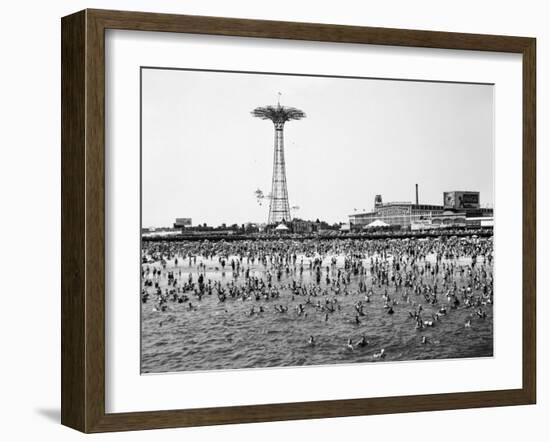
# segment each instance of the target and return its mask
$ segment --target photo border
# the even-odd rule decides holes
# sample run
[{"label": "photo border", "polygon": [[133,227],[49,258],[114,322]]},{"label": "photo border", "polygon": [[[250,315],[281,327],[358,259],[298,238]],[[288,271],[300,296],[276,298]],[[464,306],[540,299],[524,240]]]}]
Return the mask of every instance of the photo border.
[{"label": "photo border", "polygon": [[[422,83],[491,86],[495,86],[494,82],[455,81],[449,80],[434,80],[361,76],[326,74],[277,72],[242,70],[198,68],[191,68],[142,65],[139,69],[139,159],[140,166],[139,195],[140,204],[139,243],[139,249],[143,250],[143,180],[143,70],[164,71],[218,73],[275,76],[286,76],[300,78],[313,78],[357,80]],[[172,374],[179,373],[209,371],[205,369],[155,372],[149,373],[143,371],[143,315],[141,298],[138,302],[140,313],[140,341],[139,370],[141,375]],[[138,259],[138,275],[140,288],[143,282],[142,271],[142,258],[141,255]],[[301,367],[313,367],[323,365],[344,365],[338,362],[328,362],[324,364],[311,364],[297,365]],[[260,369],[281,368],[289,368],[285,366],[274,365],[274,366],[259,367]],[[443,357],[430,360],[469,359],[467,358]],[[412,362],[412,360],[405,359],[397,362]],[[492,335],[492,346],[494,343],[494,329]],[[481,357],[494,357],[494,350],[491,355]],[[493,143],[492,149],[493,157],[495,148]],[[236,370],[230,367],[222,370]],[[429,359],[420,359],[421,362]],[[493,189],[495,183],[493,178]]]}]

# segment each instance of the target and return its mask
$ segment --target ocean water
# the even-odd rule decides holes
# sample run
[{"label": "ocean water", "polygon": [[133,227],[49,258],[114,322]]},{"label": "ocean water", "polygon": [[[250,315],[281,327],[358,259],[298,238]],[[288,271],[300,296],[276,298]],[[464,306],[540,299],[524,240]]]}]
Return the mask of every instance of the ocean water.
[{"label": "ocean water", "polygon": [[[293,279],[307,285],[315,279],[308,266],[309,258],[305,257],[303,276],[284,274],[279,282],[273,277],[273,283],[282,285],[279,299],[246,300],[227,298],[226,302],[220,302],[216,294],[202,296],[201,301],[191,295],[192,309],[185,303],[168,301],[166,312],[157,311],[154,294],[146,303],[141,303],[141,373],[150,373],[318,365],[363,363],[381,361],[405,361],[431,359],[491,357],[493,353],[493,304],[482,305],[487,316],[484,320],[476,314],[477,307],[466,308],[463,303],[456,309],[450,310],[430,327],[415,329],[415,320],[408,314],[421,304],[423,320],[430,320],[446,302],[439,277],[438,305],[427,304],[421,295],[414,295],[409,288],[409,303],[402,296],[404,289],[388,288],[388,295],[395,301],[394,314],[388,314],[382,298],[386,286],[375,286],[369,303],[364,303],[365,316],[359,316],[360,324],[356,324],[354,304],[364,298],[365,293],[356,293],[360,276],[352,276],[347,294],[329,295],[329,299],[336,298],[341,308],[327,315],[314,306],[319,301],[324,302],[325,296],[314,297],[311,305],[305,305],[304,314],[299,315],[294,308],[300,303],[305,304],[306,296],[293,296],[290,286]],[[143,266],[164,270],[158,282],[162,290],[168,287],[167,271],[172,271],[179,281],[187,281],[190,273],[196,283],[199,272],[197,265],[202,262],[206,267],[204,274],[205,280],[244,283],[244,271],[234,280],[230,266],[226,266],[224,274],[217,259],[210,260],[199,256],[195,264],[180,258],[177,266],[173,258],[167,261],[164,268],[158,261]],[[343,268],[343,256],[332,256],[324,258],[321,287],[325,285],[325,268],[333,257],[337,259],[337,267]],[[266,268],[257,262],[249,267],[251,276],[265,276]],[[363,336],[369,341],[367,346],[350,349],[347,345],[349,338],[355,343]],[[472,263],[470,258],[464,257],[453,261],[457,266],[467,267]],[[455,278],[459,288],[468,281],[455,270]],[[275,310],[275,305],[288,306],[288,312],[280,313]],[[372,285],[372,276],[367,269],[366,279],[369,289]],[[374,356],[384,348],[384,359]],[[309,336],[314,336],[315,346],[308,343]],[[426,259],[435,263],[435,255],[428,255]],[[369,269],[369,259],[363,259],[365,267]],[[483,265],[483,258],[478,258],[477,266]],[[253,306],[256,314],[248,315]],[[257,313],[261,305],[265,312]],[[470,320],[470,328],[464,325]]]}]

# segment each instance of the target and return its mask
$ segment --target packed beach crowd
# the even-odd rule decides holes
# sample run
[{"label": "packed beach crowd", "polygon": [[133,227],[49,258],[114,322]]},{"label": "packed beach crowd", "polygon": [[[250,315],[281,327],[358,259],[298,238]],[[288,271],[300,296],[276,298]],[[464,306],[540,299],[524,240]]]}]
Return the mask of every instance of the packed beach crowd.
[{"label": "packed beach crowd", "polygon": [[441,337],[427,332],[460,311],[464,312],[461,327],[470,329],[476,321],[492,320],[493,288],[493,237],[469,237],[401,238],[390,240],[335,239],[211,241],[146,241],[142,242],[141,295],[142,310],[155,319],[147,322],[158,328],[177,318],[176,312],[186,311],[188,323],[194,315],[209,314],[204,310],[224,308],[222,313],[240,315],[246,318],[273,316],[273,320],[284,317],[297,321],[312,322],[306,335],[299,337],[305,346],[315,349],[325,345],[314,330],[330,327],[341,321],[354,329],[340,343],[349,352],[368,351],[372,360],[385,359],[389,353],[386,348],[375,347],[369,335],[369,321],[374,318],[395,316],[401,318],[416,335],[421,346]]}]

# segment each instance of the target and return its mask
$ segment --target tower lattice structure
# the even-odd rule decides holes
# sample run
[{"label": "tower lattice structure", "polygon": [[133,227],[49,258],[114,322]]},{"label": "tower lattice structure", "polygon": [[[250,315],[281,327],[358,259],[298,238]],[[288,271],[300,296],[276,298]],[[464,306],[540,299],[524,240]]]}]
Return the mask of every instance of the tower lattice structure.
[{"label": "tower lattice structure", "polygon": [[287,121],[295,120],[299,120],[306,117],[305,113],[298,109],[291,107],[281,106],[279,102],[276,106],[272,106],[258,107],[251,112],[253,116],[259,118],[272,121],[275,129],[274,138],[274,147],[273,166],[272,185],[270,197],[270,203],[268,219],[268,224],[287,222],[291,220],[290,208],[288,196],[284,150],[284,126]]}]

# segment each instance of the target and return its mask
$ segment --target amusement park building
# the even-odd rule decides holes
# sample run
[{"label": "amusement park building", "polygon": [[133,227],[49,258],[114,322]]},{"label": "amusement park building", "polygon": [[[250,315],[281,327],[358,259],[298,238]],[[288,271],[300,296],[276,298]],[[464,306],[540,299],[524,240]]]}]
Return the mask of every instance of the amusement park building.
[{"label": "amusement park building", "polygon": [[418,204],[418,191],[416,203],[408,202],[395,202],[383,203],[381,195],[376,196],[373,210],[365,213],[356,213],[349,215],[350,225],[354,228],[364,228],[378,220],[391,226],[398,226],[406,228],[432,228],[442,226],[482,225],[483,221],[492,222],[493,209],[481,208],[479,204],[479,192],[452,191],[443,193],[444,205]]}]

